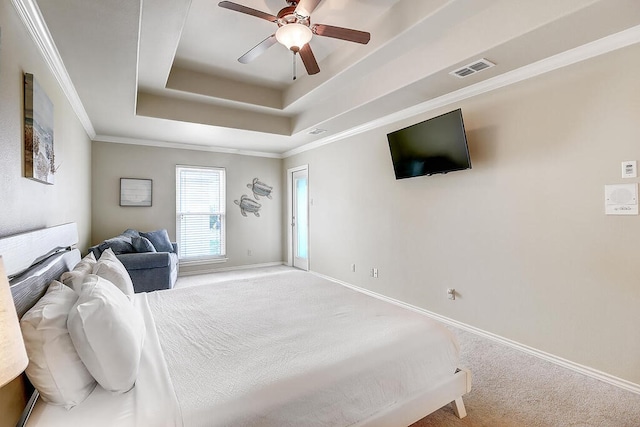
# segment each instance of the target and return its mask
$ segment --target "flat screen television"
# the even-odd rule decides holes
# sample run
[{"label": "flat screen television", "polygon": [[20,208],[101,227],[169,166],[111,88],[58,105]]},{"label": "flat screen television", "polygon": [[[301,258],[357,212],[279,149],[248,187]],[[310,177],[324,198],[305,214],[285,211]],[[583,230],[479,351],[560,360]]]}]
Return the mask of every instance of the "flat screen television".
[{"label": "flat screen television", "polygon": [[441,174],[461,170],[470,169],[471,166],[461,108],[450,112],[393,132],[387,135],[396,179],[400,179],[426,175]]}]

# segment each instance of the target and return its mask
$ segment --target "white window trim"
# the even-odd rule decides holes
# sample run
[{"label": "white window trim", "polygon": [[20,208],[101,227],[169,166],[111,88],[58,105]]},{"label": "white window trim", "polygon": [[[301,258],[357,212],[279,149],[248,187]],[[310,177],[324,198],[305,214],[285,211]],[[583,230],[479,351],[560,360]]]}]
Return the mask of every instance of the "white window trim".
[{"label": "white window trim", "polygon": [[[179,258],[180,265],[200,265],[212,263],[223,263],[228,260],[226,250],[226,222],[227,218],[226,205],[226,169],[222,167],[182,165],[180,164],[175,167],[176,177],[176,207],[175,211],[176,215],[176,239],[178,242],[178,252],[180,252],[181,236],[181,222],[180,217],[185,214],[178,211],[180,192],[179,168],[190,169],[213,170],[223,172],[222,185],[224,196],[221,201],[222,230],[221,235],[222,245],[222,254],[196,257],[183,258]],[[196,213],[192,212],[189,214],[204,214],[202,215],[212,214],[210,212]]]}]

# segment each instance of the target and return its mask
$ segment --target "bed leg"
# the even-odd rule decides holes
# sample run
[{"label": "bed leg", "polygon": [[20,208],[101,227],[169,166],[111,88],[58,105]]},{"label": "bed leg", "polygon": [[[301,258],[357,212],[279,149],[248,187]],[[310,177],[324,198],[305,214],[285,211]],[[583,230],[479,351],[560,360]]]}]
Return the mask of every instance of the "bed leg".
[{"label": "bed leg", "polygon": [[452,402],[452,407],[457,417],[462,419],[463,418],[467,415],[466,411],[462,397],[459,397]]}]

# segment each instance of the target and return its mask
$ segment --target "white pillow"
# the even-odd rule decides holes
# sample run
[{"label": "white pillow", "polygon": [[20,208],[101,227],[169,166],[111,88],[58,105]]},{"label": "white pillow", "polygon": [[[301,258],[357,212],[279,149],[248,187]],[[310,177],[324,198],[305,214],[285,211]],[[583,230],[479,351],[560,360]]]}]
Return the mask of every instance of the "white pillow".
[{"label": "white pillow", "polygon": [[26,373],[30,381],[39,392],[45,402],[55,405],[64,406],[68,409],[80,403],[86,399],[96,386],[96,382],[79,357],[69,335],[67,328],[68,313],[77,301],[78,296],[73,290],[59,282],[55,281],[50,284],[45,295],[28,311],[24,314],[20,322],[29,361]]},{"label": "white pillow", "polygon": [[103,252],[98,261],[93,268],[93,274],[97,275],[109,281],[122,291],[126,295],[132,298],[134,294],[134,289],[132,281],[129,274],[124,266],[114,253],[110,247]]},{"label": "white pillow", "polygon": [[77,352],[91,374],[104,389],[118,393],[125,393],[134,386],[138,371],[145,334],[145,327],[143,318],[136,310],[129,299],[115,285],[97,275],[88,275],[83,283],[78,300],[69,313],[68,324],[69,333]]},{"label": "white pillow", "polygon": [[72,271],[63,273],[60,278],[61,282],[70,287],[75,291],[79,292],[83,281],[87,274],[91,274],[96,263],[96,259],[92,252],[88,252],[90,253],[82,259],[73,269]]}]

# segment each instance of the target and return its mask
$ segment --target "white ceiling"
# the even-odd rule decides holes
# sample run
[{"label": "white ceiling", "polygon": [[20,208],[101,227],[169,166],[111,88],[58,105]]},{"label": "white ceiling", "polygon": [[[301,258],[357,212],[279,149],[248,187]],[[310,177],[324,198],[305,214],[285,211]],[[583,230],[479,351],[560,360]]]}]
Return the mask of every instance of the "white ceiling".
[{"label": "white ceiling", "polygon": [[[640,20],[640,1],[628,0],[322,0],[312,15],[312,22],[346,27],[371,32],[371,41],[367,46],[315,35],[310,44],[322,71],[310,77],[298,58],[298,79],[292,80],[292,53],[278,43],[250,64],[240,64],[236,59],[277,30],[277,25],[258,18],[218,7],[215,0],[12,0],[32,24],[32,34],[52,43],[41,43],[73,104],[92,138],[104,141],[185,147],[247,153],[278,157],[327,141],[331,141],[404,112],[408,115],[434,102],[444,103],[448,96],[466,90],[470,95],[484,83],[531,68],[547,58],[570,57],[573,51],[601,45],[604,37],[626,31],[628,43],[636,43]],[[450,76],[448,72],[483,57],[498,65],[463,80]],[[285,0],[236,0],[240,4],[273,14],[286,5]],[[324,134],[310,135],[309,131],[316,128],[326,129]],[[621,46],[609,43],[601,53]]]}]

